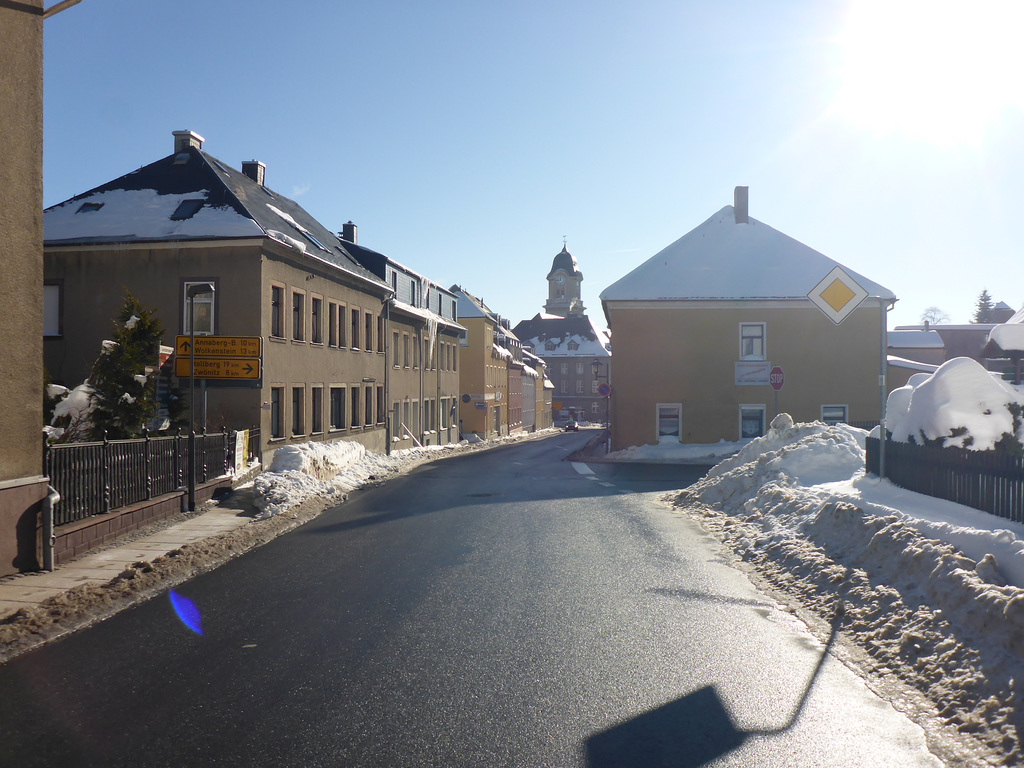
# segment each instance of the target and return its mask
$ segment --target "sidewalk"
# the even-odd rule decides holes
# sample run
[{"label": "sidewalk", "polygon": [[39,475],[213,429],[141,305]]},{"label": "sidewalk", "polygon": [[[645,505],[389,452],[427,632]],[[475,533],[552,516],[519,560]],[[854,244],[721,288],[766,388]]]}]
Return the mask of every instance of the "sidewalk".
[{"label": "sidewalk", "polygon": [[49,598],[63,594],[77,586],[105,584],[140,562],[150,562],[184,546],[237,529],[251,522],[256,511],[244,503],[239,507],[237,494],[231,494],[223,504],[214,501],[208,502],[184,519],[138,538],[133,538],[57,566],[54,571],[21,574],[0,579],[0,621],[21,609],[40,605]]}]

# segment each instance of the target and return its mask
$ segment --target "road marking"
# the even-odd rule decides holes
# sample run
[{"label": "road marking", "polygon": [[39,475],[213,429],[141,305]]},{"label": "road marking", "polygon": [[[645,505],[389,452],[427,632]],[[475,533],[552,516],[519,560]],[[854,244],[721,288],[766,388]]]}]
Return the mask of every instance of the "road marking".
[{"label": "road marking", "polygon": [[579,474],[586,475],[592,475],[595,473],[585,464],[576,462],[572,462],[572,466]]},{"label": "road marking", "polygon": [[603,482],[599,483],[603,486],[608,487],[615,487],[613,483],[605,482]]}]

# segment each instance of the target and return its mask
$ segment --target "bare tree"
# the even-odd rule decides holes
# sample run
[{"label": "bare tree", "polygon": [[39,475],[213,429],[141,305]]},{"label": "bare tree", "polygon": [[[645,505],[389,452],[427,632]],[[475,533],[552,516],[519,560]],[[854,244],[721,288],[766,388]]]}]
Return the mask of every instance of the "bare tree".
[{"label": "bare tree", "polygon": [[922,324],[927,323],[931,325],[948,323],[950,319],[949,315],[939,307],[935,306],[930,306],[925,309],[920,318]]}]

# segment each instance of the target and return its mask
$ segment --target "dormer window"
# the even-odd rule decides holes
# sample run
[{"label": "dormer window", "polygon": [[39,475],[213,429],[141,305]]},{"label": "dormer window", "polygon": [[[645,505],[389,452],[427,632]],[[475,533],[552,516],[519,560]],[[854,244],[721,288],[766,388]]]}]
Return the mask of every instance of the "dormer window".
[{"label": "dormer window", "polygon": [[180,221],[192,218],[203,206],[205,201],[201,199],[188,199],[181,202],[177,207],[170,217],[171,220]]},{"label": "dormer window", "polygon": [[81,213],[85,213],[94,212],[99,210],[103,207],[104,203],[85,202],[76,210],[76,214]]},{"label": "dormer window", "polygon": [[567,346],[568,350],[573,351],[575,351],[579,349],[579,345],[578,343],[574,341],[570,341]]},{"label": "dormer window", "polygon": [[553,351],[557,348],[554,342],[549,341],[545,343],[545,347],[546,351]]}]

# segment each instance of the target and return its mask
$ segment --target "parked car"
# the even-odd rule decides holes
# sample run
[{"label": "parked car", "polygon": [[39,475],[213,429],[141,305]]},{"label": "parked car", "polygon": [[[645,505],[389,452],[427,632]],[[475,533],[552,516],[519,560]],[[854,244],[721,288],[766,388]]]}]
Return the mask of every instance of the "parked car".
[{"label": "parked car", "polygon": [[579,431],[579,423],[576,421],[569,421],[565,426],[565,431]]}]

